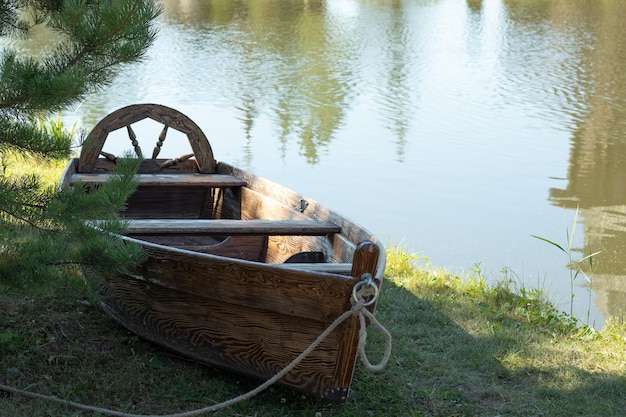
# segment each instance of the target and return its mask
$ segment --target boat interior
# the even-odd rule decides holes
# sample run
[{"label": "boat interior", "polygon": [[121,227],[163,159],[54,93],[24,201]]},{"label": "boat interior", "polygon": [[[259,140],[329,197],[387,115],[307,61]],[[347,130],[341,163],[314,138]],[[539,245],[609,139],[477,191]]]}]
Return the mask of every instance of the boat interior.
[{"label": "boat interior", "polygon": [[[116,156],[102,151],[109,134],[117,135],[126,130],[136,155],[143,158],[137,173],[138,187],[127,203],[127,207],[121,214],[128,222],[127,236],[150,242],[198,252],[295,268],[320,270],[326,265],[329,272],[348,274],[358,245],[372,238],[367,231],[312,200],[305,198],[291,190],[214,159],[210,143],[200,128],[184,114],[168,107],[151,104],[138,104],[119,109],[102,119],[90,133],[83,145],[80,159],[75,159],[64,176],[65,187],[81,183],[88,188],[101,186],[116,170]],[[144,158],[132,124],[148,118],[162,126],[151,159]],[[173,158],[164,158],[159,155],[170,130],[186,135],[192,152]]]},{"label": "boat interior", "polygon": [[[349,274],[355,245],[341,235],[342,228],[332,221],[313,218],[303,213],[310,207],[310,203],[302,199],[291,201],[289,195],[283,195],[284,199],[271,197],[249,187],[249,181],[232,173],[200,174],[194,158],[173,164],[167,159],[152,159],[143,161],[137,175],[138,188],[128,201],[127,208],[119,214],[128,221],[127,235],[136,239],[198,252],[258,262],[343,274]],[[109,156],[97,159],[93,173],[72,173],[69,180],[71,186],[81,183],[88,187],[97,187],[105,183],[115,171],[115,159]],[[229,172],[234,169],[225,164],[217,163],[218,171]],[[262,183],[264,187],[272,188],[267,181]],[[157,168],[165,164],[166,168]]]}]

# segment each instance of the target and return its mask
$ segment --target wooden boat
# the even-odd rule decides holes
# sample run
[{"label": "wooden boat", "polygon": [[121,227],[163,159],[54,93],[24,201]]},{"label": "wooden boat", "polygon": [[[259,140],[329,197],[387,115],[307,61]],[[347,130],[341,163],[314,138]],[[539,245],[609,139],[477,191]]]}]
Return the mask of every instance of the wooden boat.
[{"label": "wooden boat", "polygon": [[[255,176],[222,162],[215,162],[211,146],[201,129],[182,113],[162,105],[140,104],[122,108],[110,114],[97,124],[85,141],[80,158],[71,160],[63,175],[61,187],[70,187],[79,182],[91,187],[104,183],[115,170],[115,159],[110,155],[100,156],[103,146],[110,132],[126,128],[131,141],[138,145],[132,124],[148,118],[164,125],[152,158],[143,160],[137,176],[139,185],[121,215],[129,221],[124,240],[140,244],[148,254],[148,260],[131,274],[107,278],[103,286],[105,312],[139,336],[200,362],[226,368],[261,379],[269,379],[307,348],[334,320],[351,307],[355,285],[368,278],[380,288],[383,278],[385,255],[383,247],[367,230],[313,200],[272,182]],[[358,317],[351,317],[334,330],[315,350],[278,382],[284,385],[331,400],[344,400],[349,390],[355,366],[359,326]],[[193,153],[179,158],[159,160],[158,155],[169,128],[186,134]],[[375,298],[367,309],[375,309]]]}]

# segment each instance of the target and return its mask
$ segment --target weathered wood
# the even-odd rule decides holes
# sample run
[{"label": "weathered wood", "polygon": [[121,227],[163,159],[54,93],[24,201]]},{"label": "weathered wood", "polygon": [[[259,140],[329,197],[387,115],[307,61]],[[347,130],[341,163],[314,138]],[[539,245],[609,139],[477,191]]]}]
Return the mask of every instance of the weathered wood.
[{"label": "weathered wood", "polygon": [[306,271],[315,271],[347,275],[350,274],[352,267],[352,263],[283,263],[281,264],[277,264],[276,267],[281,268],[288,268]]},{"label": "weathered wood", "polygon": [[[208,299],[185,292],[174,291],[140,281],[126,281],[122,279],[110,279],[104,289],[108,300],[104,305],[107,312],[130,330],[157,344],[179,352],[202,363],[223,367],[264,380],[272,377],[286,366],[324,331],[327,324],[303,316],[295,320],[290,316],[255,307],[253,301],[242,305],[231,304],[220,300]],[[343,360],[336,346],[343,336],[340,330],[335,330],[327,339],[280,382],[293,388],[335,400],[343,399],[334,392],[346,396],[350,385],[338,386],[331,371]],[[180,336],[175,338],[170,336],[174,332]]]},{"label": "weathered wood", "polygon": [[169,187],[157,186],[141,186],[128,198],[126,207],[120,214],[126,218],[137,218],[141,219],[158,217],[164,219],[196,219],[200,217],[203,210],[203,205],[207,199],[212,190],[204,186],[190,187],[179,187],[173,186]]},{"label": "weathered wood", "polygon": [[[137,174],[199,174],[197,162],[194,158],[190,159],[184,160],[172,165],[167,164],[165,163],[171,159],[168,158],[159,158],[155,159],[146,159],[142,160],[138,169]],[[91,173],[103,174],[114,173],[118,172],[116,162],[117,158],[110,160],[107,158],[98,158]],[[78,165],[79,160],[75,159]]]},{"label": "weathered wood", "polygon": [[135,133],[130,125],[127,125],[126,128],[127,128],[127,132],[128,134],[134,149],[136,156],[140,158],[143,158],[143,154],[142,152]]},{"label": "weathered wood", "polygon": [[61,178],[59,185],[59,190],[61,191],[64,189],[71,188],[71,177],[75,174],[78,163],[78,159],[70,159],[70,160],[64,169]]},{"label": "weathered wood", "polygon": [[[328,240],[328,235],[322,236],[296,236],[283,235],[279,236],[269,236],[268,243],[267,262],[274,264],[282,264],[295,254],[306,252],[310,252],[319,250],[325,253],[318,242]],[[330,259],[326,253],[325,258]]]},{"label": "weathered wood", "polygon": [[[358,317],[354,316],[345,322],[345,326],[342,330],[344,337],[340,340],[338,348],[340,357],[347,358],[343,361],[339,362],[336,368],[333,380],[338,382],[338,386],[348,386],[353,377],[358,347],[358,343],[359,321]],[[380,247],[377,243],[370,241],[365,241],[358,244],[354,256],[351,275],[359,280],[369,276],[380,286],[380,281],[377,279],[378,273],[379,258],[385,255],[380,253]],[[373,311],[376,305],[376,299],[373,304],[368,308]],[[347,395],[345,391],[340,399],[345,399]]]},{"label": "weathered wood", "polygon": [[175,158],[171,158],[167,160],[159,165],[159,171],[161,171],[166,168],[179,165],[179,164],[188,160],[195,156],[194,155],[193,153],[188,153],[190,154],[185,154]]},{"label": "weathered wood", "polygon": [[[270,378],[287,365],[327,328],[329,324],[352,306],[352,289],[365,276],[371,275],[377,285],[381,286],[385,264],[384,248],[366,229],[313,200],[277,184],[215,160],[205,136],[193,122],[174,110],[154,105],[136,105],[113,112],[97,125],[89,136],[80,159],[71,161],[63,175],[62,187],[69,187],[78,182],[96,186],[106,181],[116,170],[115,161],[97,157],[108,134],[148,117],[165,125],[156,147],[160,148],[169,127],[187,134],[196,159],[177,158],[171,166],[166,159],[143,160],[137,174],[139,185],[121,215],[129,220],[128,236],[120,237],[130,244],[140,245],[147,253],[147,261],[126,275],[106,278],[103,287],[104,307],[109,315],[140,336],[201,362],[224,367],[263,379]],[[329,399],[344,400],[348,394],[356,362],[359,322],[355,316],[340,324],[317,349],[280,382],[285,385]]]},{"label": "weathered wood", "polygon": [[[183,251],[163,250],[159,247],[146,245],[151,258],[131,276],[110,278],[105,285],[106,307],[109,314],[129,329],[158,344],[180,352],[198,361],[224,367],[264,379],[270,378],[306,348],[348,305],[355,280],[331,274],[303,272],[286,268],[277,272],[271,267],[207,256],[187,254]],[[344,368],[353,369],[354,359],[343,357],[341,347],[351,342],[342,340],[353,333],[348,325],[341,325],[316,350],[280,382],[286,385],[330,399],[343,400],[349,389],[350,381]],[[342,369],[344,377],[336,380],[337,369]]]},{"label": "weathered wood", "polygon": [[[310,218],[322,219],[330,221],[336,224],[342,228],[342,235],[352,242],[359,242],[368,240],[374,242],[379,242],[371,233],[360,225],[337,213],[313,199],[302,195],[281,185],[267,179],[256,176],[220,161],[216,167],[216,172],[224,174],[231,175],[244,179],[248,182],[248,186],[243,190],[249,197],[252,192],[265,196],[265,201],[273,201],[272,207],[278,207],[289,208],[291,213],[295,216],[299,214],[296,208],[301,207],[301,201],[304,200],[308,203],[306,209],[302,214]],[[262,211],[251,204],[242,204],[248,211],[250,218],[253,218]],[[384,270],[384,257],[381,258],[382,264],[382,270]],[[363,201],[358,204],[365,204]]]},{"label": "weathered wood", "polygon": [[[236,259],[240,259],[257,262],[266,262],[267,258],[268,236],[264,235],[236,236],[230,236],[220,239],[203,235],[178,235],[157,235],[129,236],[139,238],[144,241],[191,251],[209,254]],[[348,266],[348,273],[351,271]]]},{"label": "weathered wood", "polygon": [[158,138],[154,149],[153,150],[152,159],[156,159],[158,156],[161,150],[163,144],[166,138],[167,133],[169,126],[165,125],[162,130]]},{"label": "weathered wood", "polygon": [[[227,187],[246,186],[246,181],[240,178],[228,175],[214,174],[205,174],[193,173],[191,174],[137,174],[135,177],[140,186],[166,186],[189,187],[202,186],[218,188]],[[87,185],[100,185],[105,183],[110,180],[112,174],[82,174],[76,173],[70,176],[70,185],[74,185],[80,182]]]},{"label": "weathered wood", "polygon": [[127,233],[136,235],[149,234],[193,234],[240,235],[260,234],[267,235],[322,235],[330,233],[338,233],[342,230],[331,222],[311,220],[241,220],[219,219],[134,219],[128,221]]},{"label": "weathered wood", "polygon": [[[379,259],[382,255],[380,246],[374,242],[370,241],[359,242],[355,251],[351,275],[355,277],[362,278],[365,274],[369,274],[374,280],[378,280],[381,278],[377,274]],[[377,281],[377,285],[381,284]]]},{"label": "weathered wood", "polygon": [[[107,297],[106,306],[110,314],[128,328],[159,344],[182,352],[199,361],[224,367],[265,379],[271,377],[307,347],[348,306],[353,286],[356,280],[326,273],[309,273],[286,268],[276,272],[272,267],[243,262],[236,263],[223,258],[189,254],[182,251],[164,250],[157,246],[145,245],[151,258],[131,276],[108,279],[104,291]],[[341,347],[350,341],[343,341],[347,334],[353,334],[349,326],[343,325],[332,333],[312,354],[281,381],[284,384],[331,399],[345,399],[351,379],[335,379],[336,369],[346,367]],[[352,359],[348,358],[348,363],[355,364]]]},{"label": "weathered wood", "polygon": [[101,120],[93,129],[88,136],[83,145],[77,172],[86,173],[92,172],[96,161],[109,133],[124,127],[130,128],[132,124],[142,120],[148,118],[186,134],[197,161],[201,173],[211,173],[215,171],[215,162],[212,149],[206,137],[200,128],[190,119],[186,115],[168,107],[154,104],[137,104],[118,109]]},{"label": "weathered wood", "polygon": [[132,279],[144,280],[163,287],[233,304],[247,305],[253,303],[256,307],[296,317],[307,318],[328,322],[343,313],[348,306],[353,284],[358,281],[350,277],[311,271],[303,271],[287,268],[278,268],[274,265],[233,259],[181,250],[126,238],[143,246],[149,256],[148,260],[132,274]]}]

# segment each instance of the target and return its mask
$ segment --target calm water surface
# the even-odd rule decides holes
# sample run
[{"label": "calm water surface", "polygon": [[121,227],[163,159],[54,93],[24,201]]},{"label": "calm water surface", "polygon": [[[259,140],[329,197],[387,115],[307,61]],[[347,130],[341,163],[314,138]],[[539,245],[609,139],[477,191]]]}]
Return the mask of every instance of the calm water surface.
[{"label": "calm water surface", "polygon": [[[574,258],[601,249],[596,259],[590,303],[584,277],[577,278],[574,314],[599,326],[606,317],[626,308],[626,116],[626,72],[622,63],[626,61],[626,3],[615,1],[536,0],[322,1],[206,1],[166,0],[158,38],[143,63],[128,67],[108,89],[92,96],[63,117],[88,129],[109,112],[131,103],[150,102],[176,107],[196,121],[210,138],[216,157],[296,189],[363,224],[389,244],[398,244],[455,273],[479,268],[490,279],[503,278],[503,268],[522,285],[544,288],[564,311],[569,311],[570,285],[566,254],[530,235],[539,235],[566,245],[566,229],[573,233]],[[140,133],[152,144],[158,135],[147,125]],[[127,139],[111,144],[114,151],[130,148]],[[579,206],[579,227],[572,231],[575,208]],[[170,142],[170,151],[177,155],[184,152]]]}]

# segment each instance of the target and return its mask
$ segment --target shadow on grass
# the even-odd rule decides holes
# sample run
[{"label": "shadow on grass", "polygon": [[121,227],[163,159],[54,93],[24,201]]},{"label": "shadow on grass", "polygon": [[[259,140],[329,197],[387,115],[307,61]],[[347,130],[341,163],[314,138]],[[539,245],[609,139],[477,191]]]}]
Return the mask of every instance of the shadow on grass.
[{"label": "shadow on grass", "polygon": [[[391,415],[428,416],[621,416],[626,408],[626,377],[624,373],[625,361],[621,373],[584,369],[576,355],[593,355],[585,341],[575,340],[568,336],[553,337],[518,317],[492,313],[460,303],[462,295],[458,293],[460,309],[470,310],[476,314],[494,314],[471,322],[472,325],[481,324],[475,335],[471,335],[445,314],[443,305],[450,302],[450,296],[439,304],[437,294],[430,293],[427,300],[416,296],[410,291],[388,281],[385,286],[376,316],[391,332],[394,338],[394,349],[388,368],[379,374],[370,374],[360,368],[355,379],[355,386],[351,399],[344,407],[345,415],[380,415],[379,410],[389,411]],[[369,410],[370,414],[358,414],[364,406]],[[522,357],[518,362],[512,361],[517,355]],[[617,354],[625,358],[623,349]]]},{"label": "shadow on grass", "polygon": [[[462,293],[449,292],[441,297],[431,287],[422,298],[389,280],[385,283],[376,315],[379,321],[394,335],[392,357],[386,368],[374,374],[358,363],[351,392],[346,403],[332,403],[276,386],[249,400],[212,414],[216,416],[344,416],[583,416],[619,416],[626,407],[626,377],[622,374],[588,370],[576,365],[580,352],[572,349],[571,355],[552,362],[542,362],[538,357],[563,355],[564,350],[555,347],[556,341],[513,316],[503,316],[472,306]],[[260,382],[224,371],[195,364],[146,343],[117,325],[94,306],[74,300],[32,300],[21,305],[1,304],[0,329],[4,350],[0,359],[0,381],[46,394],[132,413],[165,414],[185,411],[224,401],[255,388]],[[0,416],[24,415],[37,416],[59,415],[76,416],[90,415],[61,406],[0,394]],[[383,338],[370,326],[366,351],[374,363],[383,355]],[[477,313],[489,316],[459,324],[452,317],[450,308],[465,310],[465,317]],[[528,339],[529,335],[534,339],[546,339],[544,344]]]},{"label": "shadow on grass", "polygon": [[[351,399],[355,404],[349,403],[345,406],[358,415],[358,404],[368,404],[372,412],[384,410],[392,413],[388,415],[472,415],[481,409],[498,409],[503,401],[495,388],[505,380],[507,372],[480,338],[473,337],[440,311],[433,302],[416,297],[413,293],[387,280],[377,312],[377,317],[394,336],[392,357],[386,369],[380,373],[372,374],[360,367],[355,378],[355,385]],[[375,350],[377,340],[372,333],[369,350]]]}]

